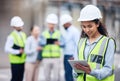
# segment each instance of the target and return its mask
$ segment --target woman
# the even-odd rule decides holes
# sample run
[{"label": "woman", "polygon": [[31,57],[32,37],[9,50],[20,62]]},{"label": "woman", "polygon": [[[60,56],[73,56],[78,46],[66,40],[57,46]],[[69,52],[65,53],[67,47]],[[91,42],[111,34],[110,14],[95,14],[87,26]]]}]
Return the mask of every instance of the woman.
[{"label": "woman", "polygon": [[77,81],[114,81],[114,59],[115,47],[115,43],[113,39],[108,37],[108,35],[107,31],[103,25],[102,24],[100,20],[102,17],[100,10],[95,6],[93,5],[87,5],[81,10],[79,19],[77,20],[81,22],[82,31],[81,36],[81,38],[79,42],[78,49],[79,53],[78,58],[80,60],[85,60],[89,63],[87,64],[89,65],[85,66],[79,63],[76,63],[75,66],[76,68],[85,72],[86,73],[78,73]]},{"label": "woman", "polygon": [[37,60],[39,52],[40,51],[42,50],[42,47],[39,46],[40,39],[39,38],[40,30],[38,26],[35,26],[31,28],[31,36],[28,37],[25,45],[25,53],[27,54],[25,68],[25,74],[26,78],[25,76],[26,81],[38,81],[38,77],[39,69],[40,60]]}]

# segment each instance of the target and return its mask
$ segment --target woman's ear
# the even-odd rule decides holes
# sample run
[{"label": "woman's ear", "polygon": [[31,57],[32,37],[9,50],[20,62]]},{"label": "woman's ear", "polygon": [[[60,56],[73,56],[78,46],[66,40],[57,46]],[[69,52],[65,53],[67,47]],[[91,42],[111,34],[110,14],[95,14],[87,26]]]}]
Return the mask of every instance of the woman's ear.
[{"label": "woman's ear", "polygon": [[97,24],[97,27],[99,27],[99,24]]},{"label": "woman's ear", "polygon": [[100,23],[99,21],[96,25],[97,25],[98,28],[100,24]]}]

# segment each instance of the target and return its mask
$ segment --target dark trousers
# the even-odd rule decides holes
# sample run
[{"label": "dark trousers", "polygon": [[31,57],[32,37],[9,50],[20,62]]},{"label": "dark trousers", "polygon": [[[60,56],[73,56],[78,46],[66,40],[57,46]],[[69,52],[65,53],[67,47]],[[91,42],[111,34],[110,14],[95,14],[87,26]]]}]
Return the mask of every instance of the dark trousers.
[{"label": "dark trousers", "polygon": [[11,81],[23,81],[24,71],[24,64],[11,64],[11,70],[12,76]]},{"label": "dark trousers", "polygon": [[71,57],[74,57],[71,55],[64,55],[64,64],[65,76],[65,81],[73,81],[72,68],[70,65],[68,61]]}]

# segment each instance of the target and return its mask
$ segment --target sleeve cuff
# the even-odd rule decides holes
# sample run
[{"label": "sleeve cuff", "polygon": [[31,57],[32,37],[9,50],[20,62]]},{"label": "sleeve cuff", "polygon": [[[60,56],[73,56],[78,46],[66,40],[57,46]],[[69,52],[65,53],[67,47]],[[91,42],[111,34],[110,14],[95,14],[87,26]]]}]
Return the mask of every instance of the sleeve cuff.
[{"label": "sleeve cuff", "polygon": [[92,76],[96,75],[96,73],[93,69],[90,73],[91,76],[92,74]]}]

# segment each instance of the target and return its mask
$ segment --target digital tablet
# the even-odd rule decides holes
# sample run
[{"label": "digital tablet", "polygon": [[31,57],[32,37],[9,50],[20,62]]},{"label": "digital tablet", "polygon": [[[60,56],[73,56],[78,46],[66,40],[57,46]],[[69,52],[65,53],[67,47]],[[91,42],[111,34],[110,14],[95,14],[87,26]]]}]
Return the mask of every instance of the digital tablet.
[{"label": "digital tablet", "polygon": [[55,41],[58,41],[58,39],[47,39],[47,44],[54,44]]},{"label": "digital tablet", "polygon": [[80,70],[79,70],[75,67],[73,66],[77,63],[79,63],[85,66],[89,66],[88,65],[87,61],[81,60],[68,60],[68,62],[69,62],[71,66],[74,70],[76,73],[84,73],[84,71]]}]

